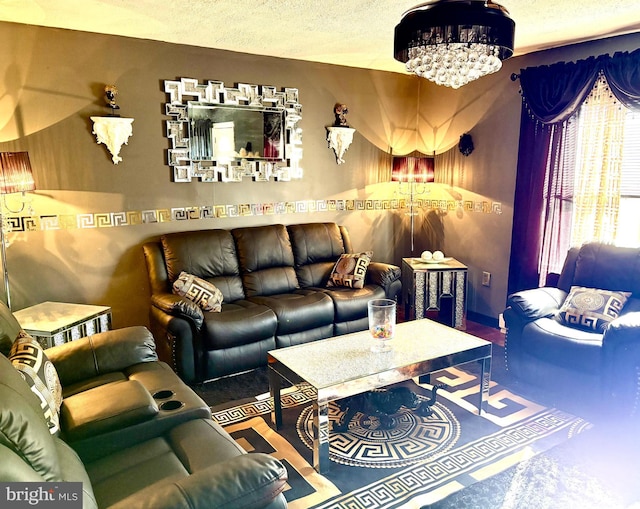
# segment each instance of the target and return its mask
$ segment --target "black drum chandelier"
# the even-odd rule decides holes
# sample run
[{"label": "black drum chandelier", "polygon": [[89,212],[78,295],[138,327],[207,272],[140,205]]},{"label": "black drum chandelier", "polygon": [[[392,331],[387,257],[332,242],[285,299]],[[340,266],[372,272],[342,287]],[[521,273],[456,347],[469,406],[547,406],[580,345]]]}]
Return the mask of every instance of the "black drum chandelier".
[{"label": "black drum chandelier", "polygon": [[395,59],[405,63],[408,71],[438,84],[451,87],[456,89],[485,75],[498,71],[502,66],[502,61],[513,55],[515,24],[505,8],[488,0],[435,0],[417,6],[406,12],[395,29],[394,48]]}]

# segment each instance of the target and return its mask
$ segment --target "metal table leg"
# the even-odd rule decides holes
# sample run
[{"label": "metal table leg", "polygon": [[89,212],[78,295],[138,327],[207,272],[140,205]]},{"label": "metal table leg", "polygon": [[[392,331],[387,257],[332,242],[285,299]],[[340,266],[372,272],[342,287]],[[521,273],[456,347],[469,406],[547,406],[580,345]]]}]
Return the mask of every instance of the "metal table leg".
[{"label": "metal table leg", "polygon": [[330,466],[329,459],[329,416],[327,403],[320,404],[317,398],[314,400],[313,411],[313,465],[316,471],[320,473],[324,473],[328,471]]},{"label": "metal table leg", "polygon": [[487,357],[480,360],[481,368],[481,376],[480,383],[481,385],[479,393],[478,411],[478,415],[481,415],[483,411],[487,413],[491,374],[491,357]]},{"label": "metal table leg", "polygon": [[282,414],[281,391],[281,377],[274,369],[268,369],[268,374],[270,393],[273,403],[271,413],[271,420],[276,430],[281,428],[282,424]]}]

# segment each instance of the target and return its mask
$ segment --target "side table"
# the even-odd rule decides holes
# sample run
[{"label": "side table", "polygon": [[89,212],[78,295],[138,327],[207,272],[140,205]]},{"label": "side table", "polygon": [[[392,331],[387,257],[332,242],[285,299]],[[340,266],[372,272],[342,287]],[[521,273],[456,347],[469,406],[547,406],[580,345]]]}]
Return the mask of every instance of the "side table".
[{"label": "side table", "polygon": [[427,263],[418,258],[402,258],[402,293],[405,312],[405,317],[410,320],[430,317],[435,314],[439,321],[457,329],[466,330],[466,324],[467,266],[456,260],[449,258],[439,263]]},{"label": "side table", "polygon": [[55,302],[44,302],[15,312],[13,314],[24,330],[32,336],[45,348],[57,345],[97,333],[106,331],[111,328],[111,307]]}]

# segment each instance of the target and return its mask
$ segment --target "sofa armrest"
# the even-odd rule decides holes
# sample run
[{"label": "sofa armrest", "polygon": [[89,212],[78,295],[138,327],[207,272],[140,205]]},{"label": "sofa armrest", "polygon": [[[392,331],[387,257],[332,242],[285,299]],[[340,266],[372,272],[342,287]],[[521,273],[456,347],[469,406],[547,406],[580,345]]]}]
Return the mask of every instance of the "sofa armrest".
[{"label": "sofa armrest", "polygon": [[384,293],[389,297],[400,291],[396,288],[394,288],[394,283],[399,284],[399,282],[402,277],[402,272],[398,266],[387,263],[379,262],[370,262],[367,271],[367,282],[379,285],[384,289]]},{"label": "sofa armrest", "polygon": [[603,372],[602,381],[605,392],[609,397],[609,402],[613,411],[620,412],[626,415],[637,413],[637,402],[640,397],[640,389],[638,385],[638,374],[640,370],[640,301],[636,299],[631,299],[624,308],[623,314],[611,322],[605,331],[603,338],[602,364]]},{"label": "sofa armrest", "polygon": [[623,309],[621,314],[609,324],[603,337],[603,347],[606,355],[607,349],[614,349],[619,347],[625,343],[638,343],[640,346],[640,299],[631,297],[627,302]]},{"label": "sofa armrest", "polygon": [[55,366],[63,386],[69,385],[99,375],[119,371],[138,363],[157,361],[154,339],[149,330],[142,326],[133,326],[100,333],[46,349],[47,356]]},{"label": "sofa armrest", "polygon": [[551,287],[545,287],[517,292],[509,296],[507,302],[507,307],[512,309],[513,313],[522,321],[526,323],[537,319],[554,315],[562,305],[567,295],[566,292],[560,289]]},{"label": "sofa armrest", "polygon": [[173,316],[188,318],[192,320],[197,328],[200,329],[204,321],[204,315],[202,309],[195,303],[181,296],[170,293],[152,294],[151,301],[153,306],[162,311]]},{"label": "sofa armrest", "polygon": [[191,509],[228,508],[258,509],[266,507],[281,494],[286,485],[287,473],[282,463],[267,454],[259,453],[252,453],[238,456],[194,473],[187,477],[173,482],[158,482],[114,504],[110,509]]},{"label": "sofa armrest", "polygon": [[96,387],[64,398],[60,411],[64,439],[68,442],[72,442],[126,428],[151,419],[157,415],[159,411],[156,401],[142,383],[137,380],[126,380]]},{"label": "sofa armrest", "polygon": [[381,262],[375,262],[371,261],[367,270],[367,277],[370,278],[370,281],[384,287],[401,278],[401,269],[394,265]]}]

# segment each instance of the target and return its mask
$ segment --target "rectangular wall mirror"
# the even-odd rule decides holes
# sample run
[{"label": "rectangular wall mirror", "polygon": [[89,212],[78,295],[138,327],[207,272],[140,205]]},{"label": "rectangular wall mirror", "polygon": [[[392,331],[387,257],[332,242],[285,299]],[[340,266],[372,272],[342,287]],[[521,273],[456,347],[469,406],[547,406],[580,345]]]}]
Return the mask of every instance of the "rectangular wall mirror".
[{"label": "rectangular wall mirror", "polygon": [[206,182],[238,182],[248,177],[254,180],[289,180],[303,176],[299,164],[302,154],[300,121],[302,109],[298,101],[298,90],[288,88],[279,93],[274,87],[240,84],[235,88],[224,87],[222,82],[211,81],[200,85],[196,80],[184,78],[179,81],[165,81],[165,89],[170,99],[166,106],[166,114],[175,118],[167,122],[167,136],[171,142],[171,147],[168,151],[168,163],[174,170],[174,182],[190,182],[194,177]]}]

